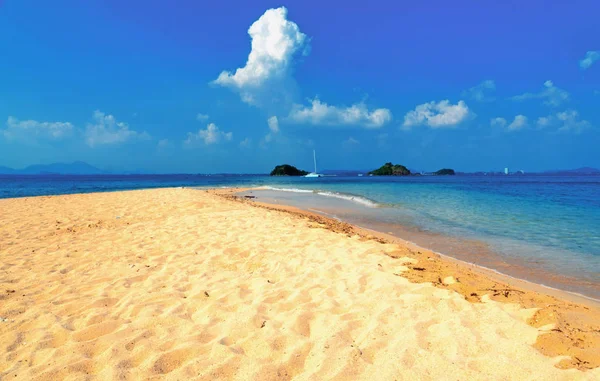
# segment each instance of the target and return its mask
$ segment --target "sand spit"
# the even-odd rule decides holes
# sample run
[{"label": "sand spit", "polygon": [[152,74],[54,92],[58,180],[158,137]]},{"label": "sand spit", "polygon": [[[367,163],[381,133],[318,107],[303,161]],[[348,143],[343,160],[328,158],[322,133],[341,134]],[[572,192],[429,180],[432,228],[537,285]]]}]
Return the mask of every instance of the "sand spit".
[{"label": "sand spit", "polygon": [[378,379],[599,379],[598,357],[598,310],[503,284],[430,253],[355,231],[352,227],[317,217],[255,207],[191,188],[136,191],[0,200],[0,379],[202,379],[312,380],[319,379],[369,380]]}]

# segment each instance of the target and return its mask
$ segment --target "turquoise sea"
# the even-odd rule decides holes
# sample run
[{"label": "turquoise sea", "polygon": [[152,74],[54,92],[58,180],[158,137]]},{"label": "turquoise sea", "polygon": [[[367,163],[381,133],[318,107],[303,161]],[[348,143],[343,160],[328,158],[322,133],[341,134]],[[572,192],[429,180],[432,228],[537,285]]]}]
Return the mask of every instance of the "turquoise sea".
[{"label": "turquoise sea", "polygon": [[92,176],[0,176],[0,198],[178,186],[203,187],[228,187],[237,186],[264,187],[251,193],[262,201],[289,204],[380,231],[393,234],[444,254],[493,269],[506,274],[600,299],[600,176],[455,176],[373,177],[274,178],[258,175],[149,175],[121,176],[96,175]]}]

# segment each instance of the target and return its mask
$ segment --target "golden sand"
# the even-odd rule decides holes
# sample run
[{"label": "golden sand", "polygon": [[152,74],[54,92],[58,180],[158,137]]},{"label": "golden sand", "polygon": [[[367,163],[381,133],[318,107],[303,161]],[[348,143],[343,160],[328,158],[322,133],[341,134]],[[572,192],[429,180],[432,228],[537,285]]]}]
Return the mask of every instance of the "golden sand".
[{"label": "golden sand", "polygon": [[459,287],[469,283],[464,272],[446,273],[436,282],[414,283],[416,274],[430,274],[434,262],[414,255],[404,246],[320,228],[326,225],[294,214],[254,207],[190,188],[153,190],[0,200],[0,379],[213,379],[302,380],[335,379],[351,380],[454,379],[600,379],[600,369],[560,369],[554,365],[571,358],[561,355],[546,356],[534,346],[557,325],[551,322],[537,327],[530,322],[541,309],[494,301],[496,291],[478,294],[475,301],[467,299]]}]

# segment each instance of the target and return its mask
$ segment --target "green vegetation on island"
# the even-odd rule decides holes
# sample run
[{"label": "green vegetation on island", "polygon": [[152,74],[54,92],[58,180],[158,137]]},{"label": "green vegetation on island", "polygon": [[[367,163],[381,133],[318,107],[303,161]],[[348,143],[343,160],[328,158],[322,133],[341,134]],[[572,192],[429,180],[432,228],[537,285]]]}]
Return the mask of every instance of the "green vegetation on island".
[{"label": "green vegetation on island", "polygon": [[453,169],[443,168],[445,169],[441,169],[435,172],[435,175],[455,175],[455,171]]},{"label": "green vegetation on island", "polygon": [[370,175],[379,176],[406,176],[411,174],[410,170],[408,170],[405,166],[397,164],[395,165],[390,162],[388,162],[378,169],[369,172]]},{"label": "green vegetation on island", "polygon": [[395,164],[388,162],[379,168],[368,173],[369,175],[378,176],[410,176],[408,175],[418,176],[422,174],[425,175],[455,175],[455,170],[448,168],[444,168],[439,170],[435,172],[423,173],[411,173],[411,171],[404,166],[399,164]]},{"label": "green vegetation on island", "polygon": [[282,165],[277,166],[271,171],[270,176],[304,176],[308,174],[309,172],[302,170],[300,170],[293,166],[286,164]]}]

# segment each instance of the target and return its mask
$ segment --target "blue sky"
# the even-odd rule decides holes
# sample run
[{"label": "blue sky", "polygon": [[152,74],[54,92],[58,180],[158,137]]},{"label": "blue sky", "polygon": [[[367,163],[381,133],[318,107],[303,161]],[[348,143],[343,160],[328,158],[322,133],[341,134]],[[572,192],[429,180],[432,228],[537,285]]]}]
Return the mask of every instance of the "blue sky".
[{"label": "blue sky", "polygon": [[592,0],[563,2],[533,1],[430,1],[412,2],[374,1],[309,1],[283,2],[263,1],[177,2],[155,1],[0,1],[0,165],[18,168],[33,164],[82,160],[104,169],[140,169],[157,172],[268,172],[275,164],[288,163],[310,169],[315,148],[322,169],[371,169],[389,160],[419,170],[433,170],[448,166],[462,171],[512,169],[538,170],[600,165],[600,36],[597,25],[600,3]]}]

